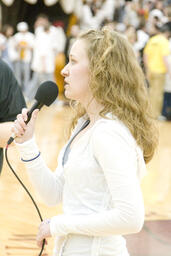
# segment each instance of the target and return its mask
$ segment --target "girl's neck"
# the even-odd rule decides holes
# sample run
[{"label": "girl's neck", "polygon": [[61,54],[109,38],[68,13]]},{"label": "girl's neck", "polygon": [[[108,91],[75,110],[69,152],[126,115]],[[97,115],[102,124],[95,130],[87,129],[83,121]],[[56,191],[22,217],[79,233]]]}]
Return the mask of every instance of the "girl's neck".
[{"label": "girl's neck", "polygon": [[96,102],[94,98],[86,107],[84,106],[86,110],[86,112],[90,120],[90,125],[93,125],[97,120],[101,118],[100,114],[99,114],[100,112],[103,108],[103,106]]}]

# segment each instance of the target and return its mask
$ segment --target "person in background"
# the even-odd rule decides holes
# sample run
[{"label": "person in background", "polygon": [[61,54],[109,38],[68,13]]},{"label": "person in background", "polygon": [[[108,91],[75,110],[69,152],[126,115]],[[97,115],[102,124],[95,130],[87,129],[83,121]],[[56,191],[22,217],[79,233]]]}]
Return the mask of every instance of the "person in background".
[{"label": "person in background", "polygon": [[136,47],[137,37],[137,32],[134,26],[130,25],[129,24],[126,28],[125,33],[125,35],[132,46],[134,50],[137,57],[138,60],[140,54],[139,51],[138,47]]},{"label": "person in background", "polygon": [[13,67],[11,59],[11,39],[13,35],[14,31],[14,29],[11,25],[7,24],[5,24],[2,28],[0,36],[0,38],[4,37],[4,41],[3,44],[0,44],[2,48],[0,49],[2,50],[1,54],[1,58],[9,65],[12,70],[13,68]]},{"label": "person in background", "polygon": [[80,29],[78,24],[74,25],[71,27],[70,35],[67,39],[67,41],[65,49],[65,53],[67,61],[66,62],[70,61],[69,60],[69,56],[70,50],[77,37],[80,32]]},{"label": "person in background", "polygon": [[[166,74],[168,72],[170,72],[168,58],[170,54],[170,49],[169,40],[168,40],[171,35],[171,33],[169,23],[165,23],[160,29],[158,32],[158,34],[150,38],[146,45],[144,49],[144,63],[147,77],[149,84],[149,89],[150,99],[152,106],[153,116],[156,120],[161,118],[161,114],[163,103],[163,99],[164,89]],[[169,73],[170,78],[171,80],[171,73]]]},{"label": "person in background", "polygon": [[[171,81],[170,77],[171,71],[171,53],[170,56],[168,58],[168,71],[166,75],[165,83],[164,88],[164,97],[163,102],[162,115],[166,120],[171,121]],[[171,30],[171,21],[169,21],[168,24],[170,28],[170,32]],[[171,37],[169,41],[170,48],[171,50]]]},{"label": "person in background", "polygon": [[85,0],[84,2],[83,0],[83,5],[80,17],[79,19],[80,23],[80,30],[84,30],[92,28],[95,29],[101,28],[102,25],[105,20],[112,21],[115,9],[115,1],[111,0],[100,0],[102,1],[97,0],[89,1],[90,0]]},{"label": "person in background", "polygon": [[32,58],[32,54],[34,45],[34,34],[28,31],[28,24],[25,22],[21,22],[17,24],[17,28],[18,32],[13,36],[13,43],[16,53],[16,60],[14,63],[14,70],[16,77],[21,87],[24,94],[28,89],[28,85],[31,75],[31,71],[30,67]]},{"label": "person in background", "polygon": [[164,6],[164,11],[167,21],[167,22],[171,21],[171,1],[169,0],[167,4],[167,1]]},{"label": "person in background", "polygon": [[145,46],[149,39],[149,36],[146,29],[146,23],[144,19],[141,19],[140,24],[137,30],[137,40],[135,44],[135,48],[139,51],[139,61],[142,68],[144,70],[143,53]]},{"label": "person in background", "polygon": [[55,59],[57,55],[57,54],[62,53],[64,52],[66,37],[62,28],[63,27],[56,27],[52,25],[48,18],[45,14],[40,14],[37,18],[35,22],[35,41],[33,51],[33,56],[31,66],[32,72],[33,70],[33,75],[31,80],[29,84],[29,89],[26,95],[30,101],[31,100],[32,100],[40,84],[45,81],[48,80],[54,81],[55,79],[54,75],[55,69]]},{"label": "person in background", "polygon": [[0,60],[0,174],[2,169],[3,163],[3,147],[5,147],[8,140],[11,135],[11,129],[13,125],[13,121],[16,119],[16,115],[20,113],[22,108],[26,106],[24,98],[20,88],[14,75],[12,71],[8,65],[2,60]]},{"label": "person in background", "polygon": [[57,239],[53,255],[70,256],[109,255],[125,256],[129,255],[123,235],[139,232],[143,226],[144,218],[144,204],[140,185],[140,181],[146,170],[145,164],[151,160],[157,144],[157,133],[151,116],[147,90],[143,73],[139,65],[131,45],[125,37],[111,29],[90,30],[78,36],[71,48],[68,63],[62,71],[65,83],[65,96],[72,101],[75,112],[71,125],[72,133],[69,140],[61,151],[58,161],[58,166],[55,172],[51,172],[41,156],[33,135],[38,110],[34,110],[30,122],[26,125],[23,120],[27,120],[27,109],[23,109],[17,118],[12,129],[16,137],[15,141],[20,151],[22,161],[26,164],[29,177],[41,196],[48,205],[55,205],[62,202],[63,206],[63,213],[41,222],[37,236],[37,244],[41,247],[43,239],[53,236]]},{"label": "person in background", "polygon": [[126,26],[132,25],[135,29],[138,28],[140,21],[138,14],[138,7],[139,9],[138,3],[137,1],[127,0],[125,0],[124,9],[124,14],[123,21]]},{"label": "person in background", "polygon": [[[171,79],[169,74],[171,71],[171,70],[166,74],[166,76],[164,88],[164,92],[163,103],[162,112],[163,120],[166,120],[171,121]],[[171,54],[169,57],[169,64],[170,62],[169,68],[171,69]]]}]

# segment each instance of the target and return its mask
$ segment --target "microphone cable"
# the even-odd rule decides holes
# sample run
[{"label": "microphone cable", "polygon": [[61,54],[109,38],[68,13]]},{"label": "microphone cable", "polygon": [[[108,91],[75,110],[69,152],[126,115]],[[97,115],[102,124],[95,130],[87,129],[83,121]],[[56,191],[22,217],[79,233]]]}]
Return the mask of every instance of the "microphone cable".
[{"label": "microphone cable", "polygon": [[[32,201],[36,209],[38,214],[41,221],[43,221],[43,219],[39,209],[34,199],[26,187],[16,173],[12,167],[8,159],[8,153],[7,155],[8,149],[9,144],[7,143],[5,150],[5,158],[8,165],[11,170],[15,176],[26,192]],[[38,256],[41,256],[43,252],[45,244],[45,239],[43,239],[42,247],[40,252]]]},{"label": "microphone cable", "polygon": [[[28,118],[26,122],[25,120],[26,125],[28,123],[31,117],[32,113],[35,109],[39,109],[40,110],[44,105],[49,106],[52,104],[57,97],[58,95],[58,88],[57,84],[51,81],[44,81],[39,87],[36,93],[35,98],[36,101],[27,114]],[[7,151],[8,151],[8,147],[12,142],[15,139],[12,137],[10,137],[7,143],[5,150],[5,155],[6,161],[9,167],[15,176],[26,192],[32,201],[37,211],[41,221],[43,221],[40,211],[35,201],[30,193],[26,187],[18,176],[15,172],[10,163],[9,163]],[[43,239],[42,247],[40,252],[38,256],[41,256],[44,249],[45,243],[45,239]]]}]

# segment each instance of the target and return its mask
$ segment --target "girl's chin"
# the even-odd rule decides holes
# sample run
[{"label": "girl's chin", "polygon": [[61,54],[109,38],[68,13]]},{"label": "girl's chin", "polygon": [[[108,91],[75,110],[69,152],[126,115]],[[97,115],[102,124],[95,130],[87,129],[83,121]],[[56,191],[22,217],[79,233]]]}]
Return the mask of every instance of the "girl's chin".
[{"label": "girl's chin", "polygon": [[68,91],[69,90],[65,89],[64,94],[66,98],[71,100],[75,100],[72,96]]}]

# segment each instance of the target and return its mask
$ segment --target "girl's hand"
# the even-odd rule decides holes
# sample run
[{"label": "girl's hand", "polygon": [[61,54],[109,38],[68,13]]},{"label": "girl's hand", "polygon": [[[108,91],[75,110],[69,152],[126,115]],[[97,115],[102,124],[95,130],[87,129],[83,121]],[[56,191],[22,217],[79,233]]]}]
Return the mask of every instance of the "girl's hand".
[{"label": "girl's hand", "polygon": [[15,141],[18,143],[23,143],[28,140],[32,138],[34,133],[35,124],[39,110],[37,109],[33,111],[31,119],[26,125],[25,121],[27,121],[27,115],[28,109],[24,108],[22,110],[22,113],[17,115],[17,119],[14,122],[14,124],[11,130],[15,138]]},{"label": "girl's hand", "polygon": [[[50,219],[47,219],[45,220],[40,224],[39,229],[36,240],[37,240],[37,245],[40,247],[42,247],[43,240],[45,239],[49,237],[51,237],[50,228]],[[45,241],[47,245],[47,241],[45,240]]]}]

